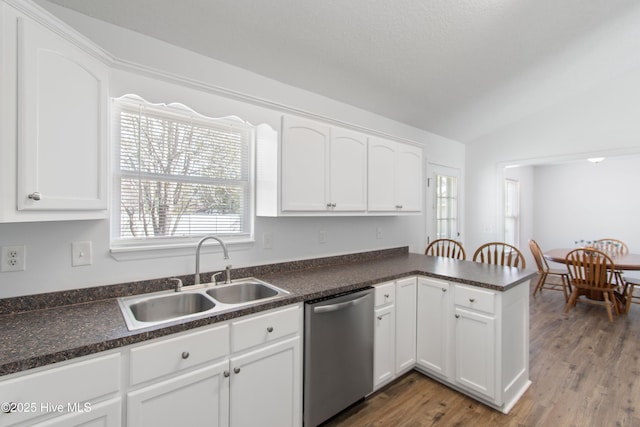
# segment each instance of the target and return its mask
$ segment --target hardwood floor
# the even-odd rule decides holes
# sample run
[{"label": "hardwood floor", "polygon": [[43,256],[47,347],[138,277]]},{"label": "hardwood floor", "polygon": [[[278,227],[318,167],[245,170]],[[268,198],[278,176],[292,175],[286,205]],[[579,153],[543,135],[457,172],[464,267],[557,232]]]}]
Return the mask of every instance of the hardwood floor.
[{"label": "hardwood floor", "polygon": [[579,304],[568,313],[564,313],[564,298],[562,292],[547,290],[530,298],[530,377],[532,385],[507,416],[414,371],[402,377],[362,402],[346,410],[327,422],[324,426],[383,426],[406,427],[431,426],[573,426],[579,427],[640,426],[640,305],[633,304],[629,314],[620,316],[611,324],[603,307]]}]

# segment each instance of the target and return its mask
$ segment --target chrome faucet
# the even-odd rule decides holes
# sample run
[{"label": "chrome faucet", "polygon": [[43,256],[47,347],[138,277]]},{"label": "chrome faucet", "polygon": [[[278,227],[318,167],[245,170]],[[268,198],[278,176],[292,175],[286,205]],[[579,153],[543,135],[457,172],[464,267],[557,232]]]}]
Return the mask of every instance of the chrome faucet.
[{"label": "chrome faucet", "polygon": [[[226,246],[224,242],[218,237],[214,235],[206,235],[198,242],[196,251],[195,272],[195,278],[194,282],[196,285],[200,284],[200,254],[201,248],[203,244],[206,240],[212,239],[218,241],[222,248],[223,249],[224,259],[229,259],[228,251]],[[231,283],[230,278],[230,273],[231,265],[226,266],[226,275],[225,284]]]}]

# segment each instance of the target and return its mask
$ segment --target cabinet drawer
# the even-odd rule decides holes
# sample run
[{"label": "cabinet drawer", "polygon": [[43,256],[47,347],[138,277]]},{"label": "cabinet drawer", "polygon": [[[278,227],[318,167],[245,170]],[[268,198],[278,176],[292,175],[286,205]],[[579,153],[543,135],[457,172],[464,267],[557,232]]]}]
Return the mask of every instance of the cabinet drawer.
[{"label": "cabinet drawer", "polygon": [[175,338],[165,339],[138,347],[131,350],[131,363],[130,380],[132,385],[177,372],[229,355],[229,331],[228,324],[214,328],[196,332],[192,332]]},{"label": "cabinet drawer", "polygon": [[13,413],[0,413],[0,425],[4,426],[24,422],[29,419],[43,415],[49,415],[54,411],[65,413],[77,403],[83,408],[84,403],[103,396],[120,391],[120,353],[71,362],[65,365],[44,370],[38,372],[0,381],[0,397],[3,402],[13,402],[17,405]]},{"label": "cabinet drawer", "polygon": [[395,282],[384,283],[386,284],[375,285],[375,308],[386,304],[393,304],[395,301]]},{"label": "cabinet drawer", "polygon": [[300,305],[269,312],[244,319],[232,322],[231,327],[232,340],[231,345],[232,352],[237,352],[258,345],[270,342],[289,335],[299,333],[300,329],[301,312]]},{"label": "cabinet drawer", "polygon": [[456,285],[455,288],[455,304],[459,306],[490,313],[495,313],[495,303],[496,297],[495,292],[483,289],[467,287]]}]

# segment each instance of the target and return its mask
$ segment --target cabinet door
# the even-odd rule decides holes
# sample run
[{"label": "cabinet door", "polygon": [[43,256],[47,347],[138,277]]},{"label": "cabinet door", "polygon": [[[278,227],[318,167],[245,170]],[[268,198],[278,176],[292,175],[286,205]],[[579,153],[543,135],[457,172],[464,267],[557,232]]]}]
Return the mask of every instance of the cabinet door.
[{"label": "cabinet door", "polygon": [[74,403],[73,412],[69,414],[51,419],[41,423],[35,424],[40,427],[120,427],[122,418],[121,409],[121,397],[118,398],[96,404],[82,402]]},{"label": "cabinet door", "polygon": [[368,153],[368,211],[396,211],[396,198],[395,194],[396,184],[396,143],[391,141],[371,137],[369,138]]},{"label": "cabinet door", "polygon": [[329,179],[328,171],[330,130],[329,126],[309,120],[284,115],[282,126],[281,160],[282,211],[327,211]]},{"label": "cabinet door", "polygon": [[302,419],[301,397],[302,391],[300,337],[295,337],[282,342],[259,349],[231,359],[231,373],[230,422],[235,427],[276,426],[291,427],[302,425]]},{"label": "cabinet door", "polygon": [[495,381],[496,372],[495,345],[496,347],[495,321],[494,317],[455,307],[454,332],[455,380],[457,384],[471,391],[493,400],[495,399],[496,393]]},{"label": "cabinet door", "polygon": [[332,128],[330,158],[330,186],[331,192],[330,201],[332,205],[332,210],[339,211],[364,211],[366,207],[367,169],[367,137],[363,134],[338,128]]},{"label": "cabinet door", "polygon": [[422,210],[423,176],[422,172],[423,168],[422,153],[422,148],[400,143],[397,144],[397,204],[402,212],[418,212]]},{"label": "cabinet door", "polygon": [[420,277],[418,279],[417,300],[417,363],[420,367],[445,378],[449,377],[448,370],[449,354],[448,350],[449,342],[450,292],[448,283],[443,281]]},{"label": "cabinet door", "polygon": [[395,336],[394,319],[395,313],[394,306],[392,305],[375,310],[374,347],[374,389],[394,378],[395,366],[394,362],[395,348]]},{"label": "cabinet door", "polygon": [[106,216],[107,200],[106,190],[107,170],[106,140],[108,69],[104,64],[54,33],[27,19],[19,18],[18,25],[18,118],[17,208],[22,211],[38,210],[55,211],[102,210]]},{"label": "cabinet door", "polygon": [[396,335],[395,358],[396,374],[408,370],[414,366],[416,362],[416,304],[417,290],[416,277],[404,279],[396,281],[396,326]]},{"label": "cabinet door", "polygon": [[224,361],[165,381],[128,393],[127,398],[127,426],[178,426],[187,424],[191,426],[229,426],[229,364],[228,359]]}]

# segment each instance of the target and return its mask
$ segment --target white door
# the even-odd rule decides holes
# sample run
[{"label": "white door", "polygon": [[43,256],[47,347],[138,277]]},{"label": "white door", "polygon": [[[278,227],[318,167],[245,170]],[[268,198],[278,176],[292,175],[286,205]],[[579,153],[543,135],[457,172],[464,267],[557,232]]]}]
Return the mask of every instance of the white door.
[{"label": "white door", "polygon": [[450,331],[449,326],[450,308],[451,304],[449,286],[448,282],[422,277],[418,277],[417,302],[417,365],[446,379],[449,375],[449,339]]},{"label": "white door", "polygon": [[397,148],[397,167],[396,202],[402,212],[420,212],[422,208],[423,176],[423,148],[406,144],[398,143]]},{"label": "white door", "polygon": [[27,19],[19,19],[18,31],[18,167],[17,202],[18,210],[72,211],[77,210],[105,210],[107,206],[106,182],[107,176],[106,145],[108,69],[105,65],[52,32]]},{"label": "white door", "polygon": [[395,193],[396,189],[396,149],[397,143],[379,138],[370,137],[368,147],[368,211],[396,211],[396,197]]},{"label": "white door", "polygon": [[394,377],[395,362],[394,364],[395,348],[394,306],[390,305],[375,310],[374,347],[374,390],[380,386]]},{"label": "white door", "polygon": [[367,181],[367,135],[338,128],[332,128],[330,156],[330,201],[332,205],[332,210],[339,211],[366,211]]},{"label": "white door", "polygon": [[128,393],[127,398],[127,426],[180,426],[185,424],[185,415],[190,426],[229,426],[229,361],[225,361],[199,370]]},{"label": "white door", "polygon": [[495,378],[496,368],[495,349],[496,345],[495,318],[457,307],[455,308],[454,328],[455,382],[459,385],[493,400],[496,396]]},{"label": "white door", "polygon": [[282,137],[281,152],[282,211],[326,211],[329,193],[329,178],[328,173],[330,126],[321,123],[296,117],[284,116],[282,124]]},{"label": "white door", "polygon": [[231,358],[231,370],[230,423],[235,427],[275,426],[282,427],[296,427],[302,424],[301,399],[302,392],[301,383],[301,346],[299,336],[276,344],[267,346],[240,356]]},{"label": "white door", "polygon": [[428,174],[427,187],[427,213],[426,218],[427,222],[426,227],[427,232],[426,247],[431,241],[442,238],[457,240],[461,240],[461,226],[463,222],[460,213],[462,212],[460,200],[461,190],[461,174],[459,169],[451,168],[439,165],[429,163],[427,167]]},{"label": "white door", "polygon": [[416,361],[416,308],[417,286],[415,277],[404,279],[396,281],[396,299],[395,303],[396,309],[396,337],[395,356],[396,374],[404,372],[414,366]]}]

